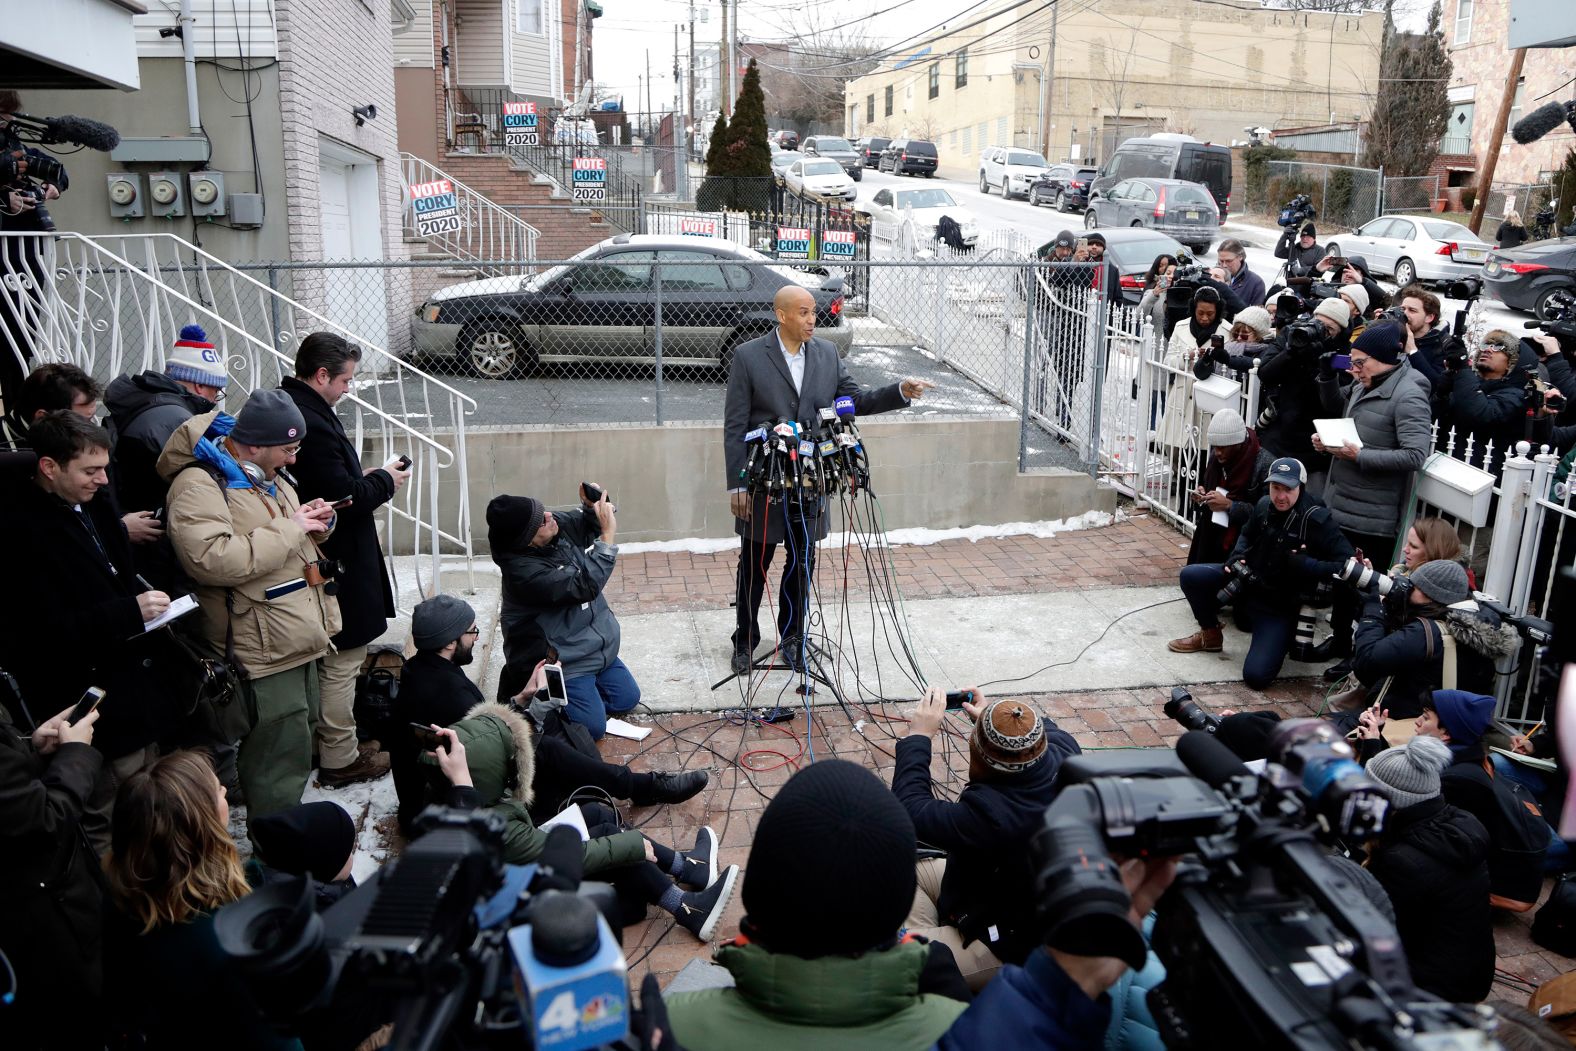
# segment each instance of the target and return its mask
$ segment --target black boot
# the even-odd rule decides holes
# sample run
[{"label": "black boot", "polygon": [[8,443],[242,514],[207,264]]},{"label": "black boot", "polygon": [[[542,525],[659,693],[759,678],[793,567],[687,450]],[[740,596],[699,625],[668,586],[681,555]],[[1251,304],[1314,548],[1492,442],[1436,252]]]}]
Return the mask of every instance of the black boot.
[{"label": "black boot", "polygon": [[1349,657],[1324,670],[1322,677],[1323,681],[1330,683],[1338,682],[1347,676],[1353,669],[1353,661]]},{"label": "black boot", "polygon": [[674,878],[676,883],[694,890],[708,889],[718,879],[718,841],[715,831],[708,826],[703,826],[698,832],[694,847],[688,851],[681,852],[682,872]]},{"label": "black boot", "polygon": [[676,922],[704,942],[711,940],[730,902],[739,872],[738,865],[732,865],[706,890],[683,893],[675,915]]},{"label": "black boot", "polygon": [[1297,658],[1307,663],[1321,663],[1346,657],[1352,653],[1352,641],[1350,637],[1340,638],[1333,634],[1316,645],[1304,648]]},{"label": "black boot", "polygon": [[637,805],[647,805],[682,802],[696,795],[705,788],[709,780],[709,774],[704,770],[673,773],[658,772],[644,775],[636,775],[637,784],[631,790],[631,801]]}]

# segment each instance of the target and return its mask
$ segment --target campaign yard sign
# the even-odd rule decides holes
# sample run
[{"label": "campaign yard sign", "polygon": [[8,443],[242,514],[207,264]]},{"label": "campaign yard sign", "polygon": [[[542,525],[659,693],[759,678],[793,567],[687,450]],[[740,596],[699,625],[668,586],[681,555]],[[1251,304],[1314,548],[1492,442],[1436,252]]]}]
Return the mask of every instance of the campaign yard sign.
[{"label": "campaign yard sign", "polygon": [[426,238],[441,234],[458,232],[461,228],[457,197],[452,182],[446,178],[410,186],[410,193],[413,204],[418,236]]},{"label": "campaign yard sign", "polygon": [[825,259],[853,260],[855,254],[855,246],[856,236],[854,231],[826,230],[822,234],[821,257]]},{"label": "campaign yard sign", "polygon": [[601,202],[606,200],[607,163],[603,157],[577,157],[573,159],[572,180],[572,199],[577,202]]},{"label": "campaign yard sign", "polygon": [[777,231],[777,254],[779,258],[798,259],[809,259],[812,238],[810,229],[778,226]]},{"label": "campaign yard sign", "polygon": [[538,111],[535,102],[503,102],[505,142],[505,147],[530,147],[539,145]]},{"label": "campaign yard sign", "polygon": [[713,219],[693,218],[681,218],[679,232],[681,236],[716,237],[718,232],[717,221]]}]

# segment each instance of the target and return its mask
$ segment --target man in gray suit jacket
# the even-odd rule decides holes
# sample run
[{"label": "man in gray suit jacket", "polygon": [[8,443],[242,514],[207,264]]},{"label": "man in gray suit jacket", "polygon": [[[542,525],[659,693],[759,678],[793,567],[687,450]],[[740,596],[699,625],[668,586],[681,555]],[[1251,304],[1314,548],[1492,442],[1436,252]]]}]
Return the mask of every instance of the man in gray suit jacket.
[{"label": "man in gray suit jacket", "polygon": [[852,397],[857,417],[898,409],[934,386],[913,378],[879,389],[863,388],[850,377],[831,342],[814,338],[815,300],[809,290],[794,284],[781,289],[773,300],[779,328],[738,347],[732,361],[725,409],[724,434],[727,487],[741,540],[737,596],[737,625],[732,666],[735,673],[747,672],[760,637],[757,616],[765,581],[778,544],[788,541],[788,553],[781,583],[778,622],[784,655],[796,667],[802,666],[801,638],[814,558],[814,544],[829,532],[824,500],[807,508],[802,520],[784,515],[782,505],[768,505],[764,495],[749,497],[742,480],[747,458],[746,433],[774,417],[799,422],[813,430],[819,426],[819,409],[831,407],[837,397]]}]

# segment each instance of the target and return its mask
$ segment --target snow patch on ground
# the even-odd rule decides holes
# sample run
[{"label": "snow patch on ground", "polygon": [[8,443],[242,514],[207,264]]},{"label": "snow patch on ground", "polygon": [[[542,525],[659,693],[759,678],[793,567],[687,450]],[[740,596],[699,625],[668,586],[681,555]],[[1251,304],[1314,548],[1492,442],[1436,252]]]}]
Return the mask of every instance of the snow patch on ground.
[{"label": "snow patch on ground", "polygon": [[[926,546],[949,540],[966,539],[974,543],[983,539],[1016,536],[1048,538],[1064,532],[1103,527],[1122,520],[1126,516],[1099,511],[1091,511],[1075,518],[1032,522],[1018,522],[944,529],[912,528],[892,530],[885,534],[888,543],[894,546]],[[705,554],[736,550],[739,542],[737,537],[721,538],[696,538],[628,543],[619,545],[620,554],[634,554],[652,552],[684,552]],[[839,548],[850,542],[847,533],[832,533],[819,545],[824,548]]]}]

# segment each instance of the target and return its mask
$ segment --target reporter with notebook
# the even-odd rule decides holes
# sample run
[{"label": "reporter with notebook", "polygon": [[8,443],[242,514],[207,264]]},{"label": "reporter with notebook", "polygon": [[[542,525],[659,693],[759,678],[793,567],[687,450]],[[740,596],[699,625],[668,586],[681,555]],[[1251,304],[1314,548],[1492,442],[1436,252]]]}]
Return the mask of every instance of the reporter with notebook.
[{"label": "reporter with notebook", "polygon": [[[1324,413],[1351,420],[1359,441],[1330,447],[1316,431],[1312,440],[1315,450],[1332,456],[1323,501],[1351,544],[1377,564],[1388,564],[1394,553],[1404,502],[1411,490],[1412,474],[1421,467],[1431,448],[1431,420],[1428,379],[1405,359],[1405,331],[1398,323],[1370,324],[1350,346],[1350,384],[1342,390],[1333,358],[1325,358],[1316,384]],[[1351,654],[1353,629],[1361,601],[1352,589],[1338,589],[1332,612],[1332,636],[1318,648],[1315,659],[1348,658]],[[1325,677],[1338,680],[1350,669],[1345,661],[1328,670]]]},{"label": "reporter with notebook", "polygon": [[[11,479],[0,497],[0,543],[8,553],[3,621],[0,625],[0,664],[16,678],[22,697],[9,714],[24,731],[32,729],[34,720],[70,708],[91,685],[106,691],[92,745],[107,761],[108,783],[130,776],[153,758],[150,745],[179,721],[178,692],[168,686],[174,659],[163,633],[145,633],[144,626],[166,612],[171,598],[139,582],[128,535],[110,497],[99,493],[108,483],[109,435],[102,427],[68,410],[57,410],[37,419],[29,433],[39,462],[30,477]],[[112,782],[84,815],[84,826],[100,848],[107,845],[108,806],[114,791]]]}]

